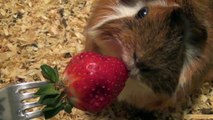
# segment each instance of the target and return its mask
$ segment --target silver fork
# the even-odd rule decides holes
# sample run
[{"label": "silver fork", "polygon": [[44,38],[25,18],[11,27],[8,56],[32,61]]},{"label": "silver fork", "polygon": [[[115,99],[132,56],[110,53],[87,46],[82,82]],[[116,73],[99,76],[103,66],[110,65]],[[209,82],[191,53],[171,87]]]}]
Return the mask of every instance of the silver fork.
[{"label": "silver fork", "polygon": [[44,81],[36,81],[38,82],[33,82],[23,83],[12,85],[2,89],[0,89],[0,120],[27,120],[41,116],[42,116],[42,112],[40,110],[36,110],[32,112],[25,112],[26,109],[28,109],[39,106],[40,104],[37,102],[23,102],[23,100],[24,100],[36,97],[33,92],[20,93],[22,92],[19,91],[30,89],[37,88],[46,84],[48,83]]}]

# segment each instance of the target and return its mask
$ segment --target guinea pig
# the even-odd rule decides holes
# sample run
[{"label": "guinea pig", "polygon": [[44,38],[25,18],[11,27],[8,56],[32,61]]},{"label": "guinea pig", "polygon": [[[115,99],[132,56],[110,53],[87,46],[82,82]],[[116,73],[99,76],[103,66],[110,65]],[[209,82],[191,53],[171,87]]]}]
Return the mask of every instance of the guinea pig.
[{"label": "guinea pig", "polygon": [[138,108],[152,111],[153,110],[161,110],[170,107],[175,107],[179,102],[183,100],[195,89],[200,87],[201,83],[208,79],[213,80],[213,1],[211,0],[96,0],[93,7],[84,32],[86,39],[84,51],[94,51],[104,55],[114,56],[123,60],[130,72],[129,77],[124,88],[118,97],[118,101],[122,101]]}]

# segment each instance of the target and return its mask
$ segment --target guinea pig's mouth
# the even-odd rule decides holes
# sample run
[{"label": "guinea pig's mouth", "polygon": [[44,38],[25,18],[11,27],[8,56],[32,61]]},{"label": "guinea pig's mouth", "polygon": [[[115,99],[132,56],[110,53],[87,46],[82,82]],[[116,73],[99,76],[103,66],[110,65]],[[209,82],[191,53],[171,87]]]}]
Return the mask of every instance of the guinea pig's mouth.
[{"label": "guinea pig's mouth", "polygon": [[136,67],[135,66],[131,68],[130,72],[130,76],[133,77],[139,77],[140,75],[140,70]]},{"label": "guinea pig's mouth", "polygon": [[123,44],[122,43],[119,39],[118,41],[120,45],[121,43],[122,49],[122,51],[121,58],[127,67],[129,71],[129,77],[136,78],[140,77],[140,71],[138,67],[136,66],[135,61],[133,57],[133,56],[132,52],[133,53],[132,49],[128,49],[132,47],[130,46],[126,46]]}]

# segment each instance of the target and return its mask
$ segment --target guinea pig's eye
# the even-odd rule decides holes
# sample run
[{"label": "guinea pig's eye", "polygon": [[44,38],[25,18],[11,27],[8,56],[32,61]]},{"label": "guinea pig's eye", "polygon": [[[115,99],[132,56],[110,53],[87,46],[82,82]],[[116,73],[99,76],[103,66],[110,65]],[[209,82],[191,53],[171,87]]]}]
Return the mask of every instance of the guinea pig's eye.
[{"label": "guinea pig's eye", "polygon": [[144,8],[141,8],[138,12],[135,17],[137,18],[141,18],[145,17],[148,13],[149,12],[147,7],[142,7]]}]

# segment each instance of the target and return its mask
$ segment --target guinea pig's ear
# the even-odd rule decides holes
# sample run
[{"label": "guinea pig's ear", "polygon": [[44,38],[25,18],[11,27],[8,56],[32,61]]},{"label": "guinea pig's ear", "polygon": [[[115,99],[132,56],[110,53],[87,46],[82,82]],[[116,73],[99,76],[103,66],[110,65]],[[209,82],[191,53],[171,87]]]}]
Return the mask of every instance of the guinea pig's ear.
[{"label": "guinea pig's ear", "polygon": [[119,19],[118,21],[110,22],[109,22],[98,27],[92,30],[90,30],[86,31],[86,42],[84,51],[94,51],[101,54],[110,56],[119,57],[119,58],[121,57],[122,49],[121,43],[119,41],[118,36],[120,35],[121,25]]},{"label": "guinea pig's ear", "polygon": [[85,27],[84,31],[83,32],[84,35],[86,40],[85,41],[85,46],[83,51],[92,51],[99,52],[99,50],[98,46],[96,42],[96,38],[99,33],[98,32],[96,29],[93,29],[89,27]]},{"label": "guinea pig's ear", "polygon": [[85,35],[86,37],[85,46],[84,51],[96,51],[97,52],[98,51],[98,47],[94,40],[89,37],[91,36]]},{"label": "guinea pig's ear", "polygon": [[179,27],[182,27],[183,33],[183,37],[185,44],[196,49],[202,49],[203,46],[204,48],[204,45],[207,39],[207,32],[206,27],[201,23],[203,22],[199,21],[197,17],[190,12],[191,13],[189,13],[182,8],[180,7],[176,7],[171,13],[170,20],[171,25],[175,25],[174,24],[181,26]]},{"label": "guinea pig's ear", "polygon": [[202,49],[204,46],[207,40],[207,34],[208,34],[205,26],[197,21],[190,19],[189,20],[186,24],[187,24],[186,27],[184,38],[186,39],[184,39],[186,43],[187,44],[195,48]]}]

